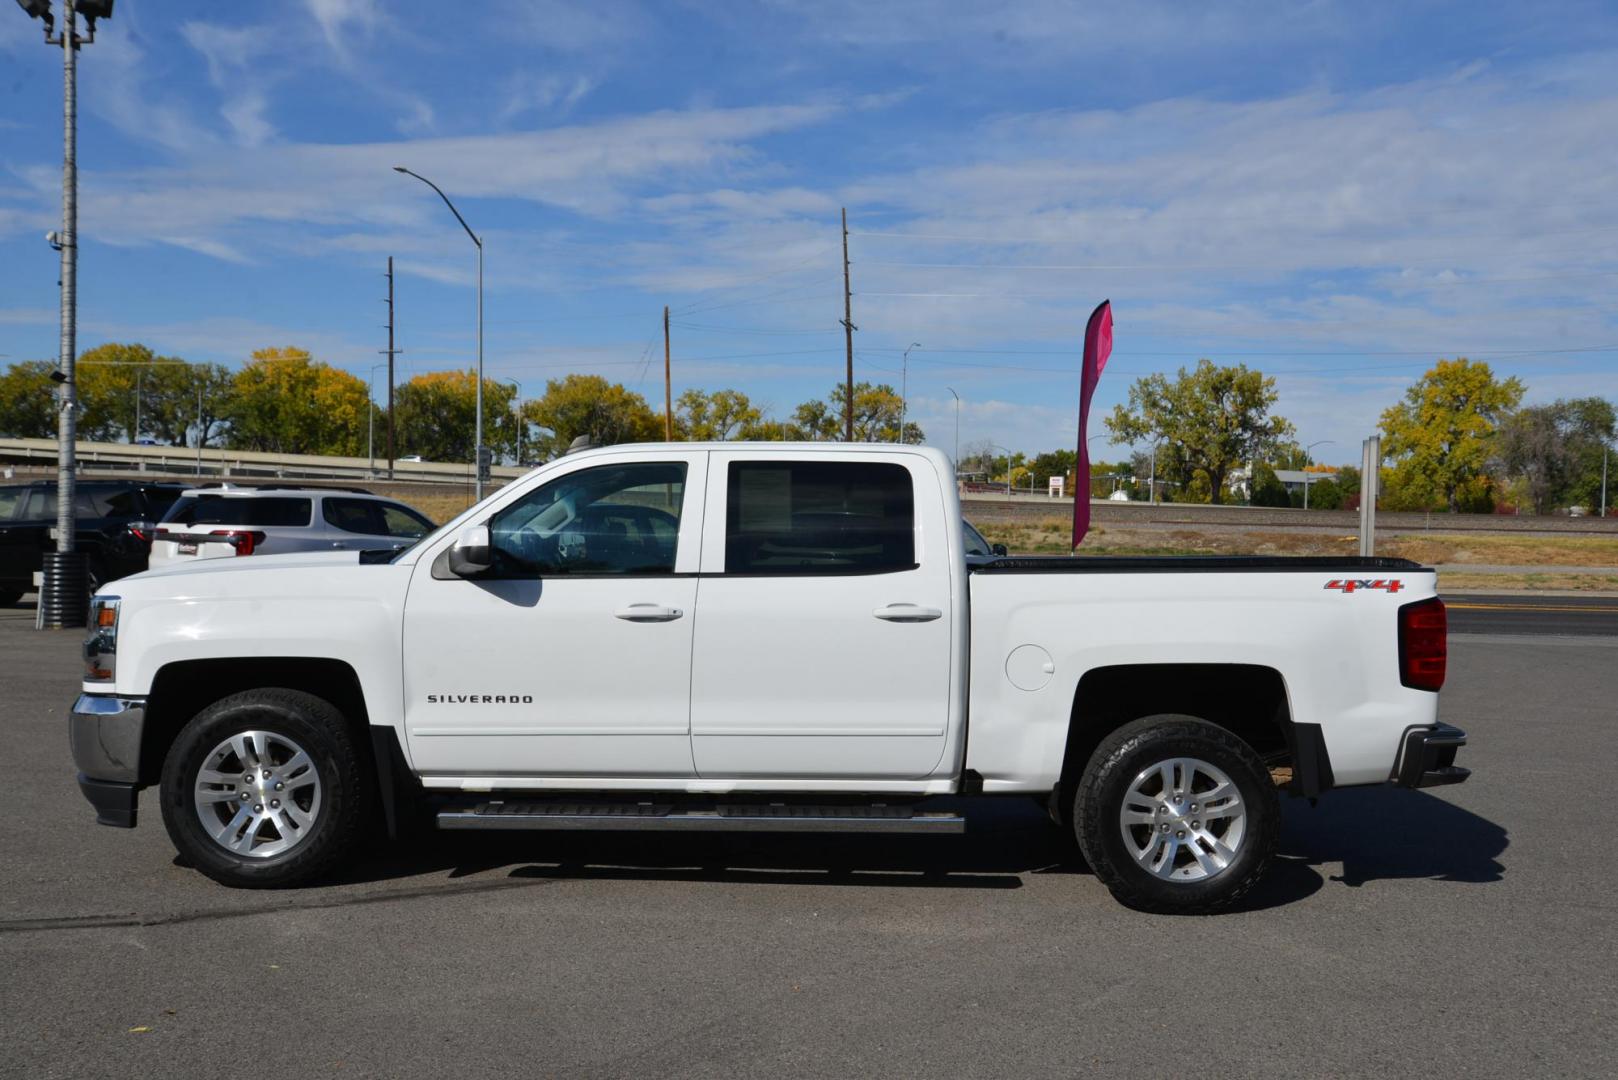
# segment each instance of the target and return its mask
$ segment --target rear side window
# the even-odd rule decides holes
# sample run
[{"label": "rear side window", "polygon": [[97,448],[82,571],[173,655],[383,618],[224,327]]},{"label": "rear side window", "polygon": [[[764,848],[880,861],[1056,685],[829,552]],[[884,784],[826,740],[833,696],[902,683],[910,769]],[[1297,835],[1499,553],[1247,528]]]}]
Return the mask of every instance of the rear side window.
[{"label": "rear side window", "polygon": [[427,519],[403,506],[375,500],[334,497],[323,499],[322,513],[325,521],[333,527],[346,532],[369,535],[416,539],[434,528]]},{"label": "rear side window", "polygon": [[24,497],[28,489],[19,487],[0,487],[0,521],[10,520],[15,514],[19,505],[24,502]]},{"label": "rear side window", "polygon": [[280,496],[266,497],[243,497],[205,494],[181,497],[171,508],[164,520],[166,524],[277,527],[307,526],[311,523],[312,502],[310,498]]},{"label": "rear side window", "polygon": [[913,482],[903,465],[883,463],[759,461],[731,463],[729,469],[725,572],[787,575],[891,572],[915,568]]},{"label": "rear side window", "polygon": [[[110,490],[103,486],[97,487],[80,485],[75,487],[75,519],[103,517],[119,511],[109,511],[110,497],[115,489]],[[22,516],[27,520],[53,520],[57,514],[57,497],[55,485],[29,489]]]}]

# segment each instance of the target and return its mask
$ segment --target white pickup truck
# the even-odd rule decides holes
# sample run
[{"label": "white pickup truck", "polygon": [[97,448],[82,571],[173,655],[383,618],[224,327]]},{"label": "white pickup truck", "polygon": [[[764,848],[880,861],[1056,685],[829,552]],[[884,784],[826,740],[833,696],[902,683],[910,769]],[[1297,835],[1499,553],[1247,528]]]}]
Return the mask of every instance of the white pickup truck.
[{"label": "white pickup truck", "polygon": [[93,598],[84,685],[69,720],[80,785],[104,824],[134,826],[139,789],[156,785],[165,825],[181,854],[205,875],[234,886],[281,886],[316,878],[351,856],[368,830],[430,819],[441,829],[620,829],[947,833],[965,829],[961,797],[1036,796],[1075,837],[1088,864],[1120,901],[1145,910],[1200,913],[1231,904],[1258,880],[1277,843],[1279,789],[1311,799],[1336,786],[1454,784],[1468,775],[1453,763],[1464,734],[1436,720],[1446,654],[1445,615],[1432,570],[1394,558],[968,557],[951,463],[935,449],[872,444],[627,444],[572,454],[529,473],[405,551],[341,552],[214,560],[122,578]]}]

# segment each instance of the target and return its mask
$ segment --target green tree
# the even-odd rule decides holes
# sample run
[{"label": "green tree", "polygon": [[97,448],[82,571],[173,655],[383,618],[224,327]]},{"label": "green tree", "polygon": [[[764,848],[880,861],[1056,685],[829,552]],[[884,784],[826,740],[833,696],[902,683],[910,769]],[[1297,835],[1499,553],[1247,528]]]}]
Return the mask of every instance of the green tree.
[{"label": "green tree", "polygon": [[190,364],[176,357],[157,356],[145,345],[109,343],[84,352],[77,363],[81,407],[80,428],[86,438],[101,440],[124,439],[133,442],[147,435],[174,447],[193,442],[199,427],[198,403],[201,390],[201,428],[204,445],[218,434],[230,413],[233,376],[220,364]]},{"label": "green tree", "polygon": [[[472,462],[475,458],[477,377],[473,370],[424,373],[395,388],[394,410],[397,451],[400,455],[418,455],[431,462]],[[512,406],[517,392],[512,385],[484,378],[484,442],[499,456],[515,457],[517,422]],[[524,454],[528,457],[529,441],[524,438]],[[379,412],[377,423],[381,426],[384,414]]]},{"label": "green tree", "polygon": [[1275,467],[1265,460],[1254,464],[1250,481],[1250,501],[1253,506],[1283,508],[1292,506],[1290,494],[1277,476]]},{"label": "green tree", "polygon": [[364,380],[312,358],[307,351],[295,348],[270,348],[255,351],[249,361],[233,378],[229,444],[237,448],[285,453],[357,456],[364,455],[370,394]]},{"label": "green tree", "polygon": [[54,438],[57,432],[57,384],[50,379],[50,373],[56,369],[55,361],[41,360],[12,363],[0,377],[0,435],[18,438]]},{"label": "green tree", "polygon": [[1559,507],[1578,503],[1590,508],[1598,503],[1602,448],[1610,443],[1614,435],[1615,417],[1613,405],[1601,398],[1592,397],[1521,408],[1500,424],[1497,451],[1507,475],[1521,481],[1523,489],[1536,514],[1547,514]]},{"label": "green tree", "polygon": [[[861,382],[854,385],[854,442],[899,442],[903,400],[890,385]],[[843,438],[845,430],[846,385],[838,383],[825,401],[815,400],[800,404],[794,412],[794,422],[807,439],[836,440]],[[905,422],[903,442],[918,445],[925,440],[924,431],[914,422]]]},{"label": "green tree", "polygon": [[1138,379],[1130,389],[1128,406],[1118,405],[1105,422],[1114,442],[1133,443],[1145,440],[1160,443],[1159,469],[1178,481],[1180,498],[1206,491],[1208,502],[1221,503],[1228,473],[1240,463],[1262,456],[1293,433],[1293,426],[1283,418],[1268,413],[1278,399],[1273,380],[1243,366],[1221,367],[1203,358],[1192,372],[1181,367],[1173,383],[1160,373]]},{"label": "green tree", "polygon": [[698,441],[719,441],[755,437],[750,433],[762,423],[762,413],[743,392],[725,389],[707,393],[698,389],[687,389],[675,402],[675,428],[685,438]]},{"label": "green tree", "polygon": [[1492,504],[1487,468],[1498,423],[1519,403],[1525,388],[1515,377],[1497,381],[1487,363],[1462,359],[1441,360],[1408,390],[1403,401],[1387,408],[1382,415],[1383,453],[1394,461],[1383,505],[1391,508],[1417,510],[1443,507],[1454,513],[1464,508],[1485,508]]},{"label": "green tree", "polygon": [[654,413],[642,396],[597,375],[571,374],[562,379],[548,380],[545,395],[523,404],[524,421],[545,430],[536,433],[532,441],[537,451],[535,456],[547,459],[565,453],[573,441],[581,435],[588,435],[594,445],[607,445],[626,442],[661,441],[665,435],[663,419]]},{"label": "green tree", "polygon": [[[1033,475],[1035,491],[1047,491],[1051,476],[1065,477],[1065,489],[1070,495],[1074,490],[1077,455],[1076,450],[1053,450],[1036,455],[1027,466]],[[1092,463],[1091,473],[1092,477],[1102,475],[1103,469],[1100,463]],[[1127,471],[1126,465],[1115,468],[1107,466],[1107,471]]]}]

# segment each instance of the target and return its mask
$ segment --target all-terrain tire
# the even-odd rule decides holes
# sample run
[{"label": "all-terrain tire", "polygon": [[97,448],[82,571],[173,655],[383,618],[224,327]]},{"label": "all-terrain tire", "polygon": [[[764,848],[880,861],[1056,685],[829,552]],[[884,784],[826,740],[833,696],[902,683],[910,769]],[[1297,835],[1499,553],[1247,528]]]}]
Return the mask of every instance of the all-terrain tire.
[{"label": "all-terrain tire", "polygon": [[[1118,901],[1137,910],[1167,914],[1210,914],[1234,905],[1261,879],[1278,843],[1280,819],[1278,798],[1266,767],[1246,742],[1226,729],[1191,716],[1166,714],[1142,718],[1122,726],[1104,739],[1092,754],[1075,792],[1074,815],[1075,837],[1089,866]],[[1180,880],[1152,872],[1130,848],[1128,836],[1149,837],[1154,826],[1134,826],[1132,835],[1121,820],[1125,800],[1138,779],[1165,762],[1189,759],[1207,763],[1225,774],[1237,790],[1244,815],[1243,832],[1226,866],[1197,880]],[[1187,874],[1200,873],[1189,852],[1179,856]]]},{"label": "all-terrain tire", "polygon": [[[166,828],[178,852],[199,871],[220,883],[236,887],[273,888],[300,885],[327,875],[353,851],[367,831],[376,797],[373,767],[353,736],[349,723],[331,703],[305,692],[283,688],[258,688],[231,695],[203,709],[180,731],[165,759],[160,786],[161,809]],[[296,837],[285,851],[258,856],[232,849],[212,834],[227,826],[225,819],[237,802],[215,799],[199,804],[198,783],[206,766],[211,777],[223,768],[215,750],[245,732],[264,732],[270,760],[262,762],[264,771],[276,772],[290,745],[306,753],[310,763],[285,782],[290,788],[301,784],[320,800],[302,808],[309,820],[305,827],[289,828],[291,816],[264,823],[256,841],[242,827],[229,830],[241,849],[274,847],[263,840],[286,833]],[[259,775],[259,762],[247,769],[236,755],[226,755],[243,776],[241,808],[268,807],[272,795],[279,806],[281,792],[249,788],[245,777]],[[221,782],[217,794],[225,795],[231,791]]]}]

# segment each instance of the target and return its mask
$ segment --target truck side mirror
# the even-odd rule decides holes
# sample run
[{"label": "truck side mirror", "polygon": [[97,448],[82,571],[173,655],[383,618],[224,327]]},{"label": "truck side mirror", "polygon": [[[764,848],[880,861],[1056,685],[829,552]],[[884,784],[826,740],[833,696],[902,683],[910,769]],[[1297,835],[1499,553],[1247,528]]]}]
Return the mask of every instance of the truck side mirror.
[{"label": "truck side mirror", "polygon": [[487,525],[476,525],[463,528],[448,553],[448,564],[450,572],[461,577],[471,577],[488,570],[492,564],[490,533]]},{"label": "truck side mirror", "polygon": [[1002,543],[994,543],[991,549],[994,555],[998,557],[1004,557],[1009,555],[1009,550],[1006,544]]}]

